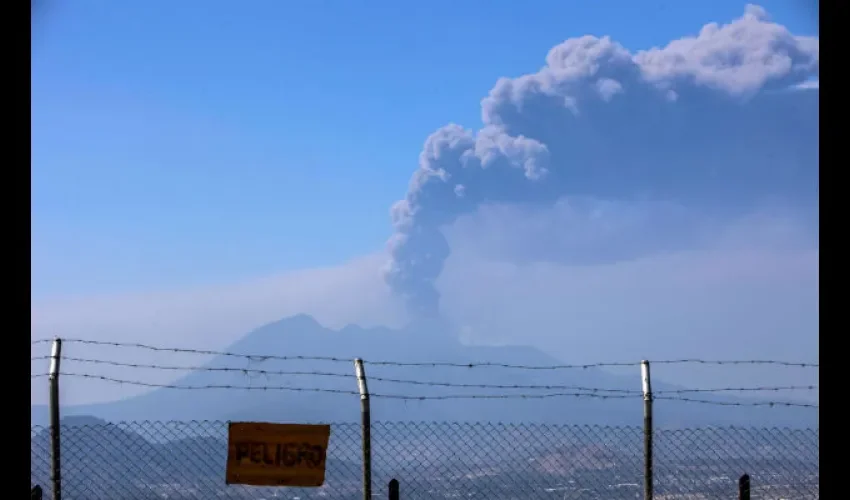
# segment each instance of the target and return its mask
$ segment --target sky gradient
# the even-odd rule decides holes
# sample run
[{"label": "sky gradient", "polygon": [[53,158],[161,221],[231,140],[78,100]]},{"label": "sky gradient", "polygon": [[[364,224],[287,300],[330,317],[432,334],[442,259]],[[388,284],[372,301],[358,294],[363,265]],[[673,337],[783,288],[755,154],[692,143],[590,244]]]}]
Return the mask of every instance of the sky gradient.
[{"label": "sky gradient", "polygon": [[440,296],[438,308],[470,342],[529,343],[573,362],[686,356],[818,359],[817,123],[818,28],[816,9],[806,2],[763,2],[756,8],[741,2],[539,2],[532,6],[481,2],[410,4],[371,2],[364,8],[338,2],[252,3],[249,10],[223,1],[188,1],[158,9],[148,2],[79,2],[43,6],[34,16],[32,51],[32,338],[59,335],[223,347],[253,327],[289,314],[311,313],[324,324],[404,324],[425,297]]}]

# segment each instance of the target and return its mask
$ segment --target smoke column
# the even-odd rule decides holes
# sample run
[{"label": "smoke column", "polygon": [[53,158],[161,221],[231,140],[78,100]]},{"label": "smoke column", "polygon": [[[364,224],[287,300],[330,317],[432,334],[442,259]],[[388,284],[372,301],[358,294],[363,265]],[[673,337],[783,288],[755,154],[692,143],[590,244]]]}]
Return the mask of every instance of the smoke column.
[{"label": "smoke column", "polygon": [[[394,232],[388,244],[391,258],[385,270],[385,280],[417,318],[439,316],[439,296],[435,284],[451,251],[441,228],[486,203],[528,203],[549,205],[566,196],[596,196],[619,200],[639,196],[706,207],[722,205],[741,210],[769,196],[784,196],[798,200],[817,200],[818,91],[794,89],[811,86],[819,71],[819,37],[794,36],[785,27],[771,22],[763,8],[748,5],[742,17],[726,25],[708,24],[695,36],[672,41],[664,47],[632,53],[607,37],[584,36],[567,40],[550,50],[539,72],[498,81],[482,103],[483,128],[475,132],[451,123],[427,137],[406,195],[390,210]],[[774,152],[771,158],[763,157],[766,150]]]}]

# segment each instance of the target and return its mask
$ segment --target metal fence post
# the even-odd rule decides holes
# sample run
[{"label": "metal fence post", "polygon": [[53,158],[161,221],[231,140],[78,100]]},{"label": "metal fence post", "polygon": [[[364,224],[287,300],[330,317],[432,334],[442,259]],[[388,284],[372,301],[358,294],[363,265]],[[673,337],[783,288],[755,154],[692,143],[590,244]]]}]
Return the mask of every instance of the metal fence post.
[{"label": "metal fence post", "polygon": [[649,361],[642,359],[641,364],[642,392],[643,392],[644,410],[644,500],[653,500],[653,434],[652,411],[652,396]]},{"label": "metal fence post", "polygon": [[389,483],[388,490],[389,488],[389,494],[388,496],[389,500],[399,500],[399,494],[400,496],[399,487],[399,481],[393,478]]},{"label": "metal fence post", "polygon": [[745,474],[740,477],[738,482],[739,496],[739,500],[750,500],[750,478],[748,474]]},{"label": "metal fence post", "polygon": [[50,427],[51,449],[51,470],[52,492],[53,500],[61,500],[61,471],[60,448],[60,424],[59,379],[61,355],[61,339],[57,338],[53,341],[49,374],[49,405]]},{"label": "metal fence post", "polygon": [[363,496],[364,500],[371,500],[372,495],[371,472],[371,435],[370,404],[369,395],[364,367],[362,359],[356,358],[354,361],[361,403],[362,452],[363,468]]}]

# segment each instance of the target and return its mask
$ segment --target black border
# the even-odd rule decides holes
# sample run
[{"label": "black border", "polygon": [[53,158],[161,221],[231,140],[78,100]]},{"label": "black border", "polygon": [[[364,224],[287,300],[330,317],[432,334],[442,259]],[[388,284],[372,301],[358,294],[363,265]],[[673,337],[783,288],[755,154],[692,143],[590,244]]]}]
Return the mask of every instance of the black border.
[{"label": "black border", "polygon": [[[16,73],[19,71],[21,75],[29,75],[24,79],[22,76],[20,85],[23,87],[24,81],[31,82],[31,58],[25,63],[22,57],[19,63],[18,60],[14,55],[18,50],[9,50],[7,53],[7,64],[15,65],[19,65],[19,68],[13,68],[18,71],[7,72],[8,77],[7,80],[10,85],[18,85],[18,79],[12,78],[10,73]],[[41,11],[41,4],[40,0],[31,0],[31,21],[29,33],[31,42],[30,51],[32,54],[32,44],[36,21]],[[12,139],[12,147],[19,147],[23,151],[25,142],[31,144],[31,111],[26,116],[30,117],[26,122],[27,126],[26,132],[21,131],[21,136],[26,135],[30,140],[24,141],[22,136],[19,141],[17,137]],[[29,175],[27,181],[27,197],[28,203],[31,207],[31,175]],[[10,98],[9,104],[16,107],[18,104],[18,100],[14,98]],[[30,216],[26,218],[30,223],[30,238],[27,240],[31,242],[31,210]],[[22,153],[30,157],[30,166],[31,164],[31,149]],[[15,1],[8,6],[13,8],[19,6]],[[31,290],[31,278],[25,288]],[[10,222],[17,220],[17,217],[9,217]],[[17,340],[17,336],[13,333],[11,338]],[[24,498],[24,492],[20,492],[20,498]],[[30,247],[30,254],[27,260],[31,260],[31,244]],[[9,248],[16,249],[16,245],[10,245]],[[3,200],[7,202],[12,198],[7,197]],[[15,130],[17,127],[10,127],[9,130]],[[14,168],[10,170],[14,172],[18,170]],[[6,209],[14,210],[13,206]],[[21,209],[23,212],[23,203],[21,203]],[[31,85],[30,89],[27,93],[31,94]],[[21,114],[27,112],[22,109]],[[29,442],[30,449],[33,442]],[[11,29],[6,33],[12,33]],[[33,402],[30,401],[30,408]],[[16,161],[12,159],[12,164]],[[13,202],[10,204],[15,204],[18,202]],[[17,461],[12,461],[17,465]],[[21,434],[21,439],[23,438],[23,434]],[[11,18],[17,17],[13,15]],[[6,214],[11,213],[7,211]],[[13,111],[17,111],[15,108]],[[17,328],[11,328],[14,330]],[[32,305],[31,303],[30,310]]]},{"label": "black border", "polygon": [[[822,126],[824,122],[829,123],[834,120],[820,120],[819,127],[819,148],[826,151],[825,158],[836,158],[827,153],[831,145],[831,140],[839,133],[837,129],[829,126]],[[819,178],[819,203],[818,214],[822,205],[826,204],[824,212],[827,216],[835,212],[829,209],[830,200],[838,199],[828,193],[838,185],[829,181],[829,169],[827,169],[827,182],[821,183]],[[823,20],[828,24],[832,22],[840,29],[843,24],[840,18],[846,5],[838,1],[827,5],[827,13]],[[828,282],[837,280],[840,287],[843,280],[835,275],[839,269],[838,265],[834,267],[829,264],[830,254],[828,241],[831,235],[831,231],[821,232],[819,224],[818,234],[819,242],[822,236],[827,239],[826,252],[828,275]],[[819,111],[821,117],[833,115],[836,120],[844,120],[838,109],[837,99],[842,95],[840,89],[837,89],[829,105]],[[831,310],[829,304],[830,294],[821,293],[824,287],[820,286],[823,282],[819,272],[818,290],[819,312],[825,312],[828,316]],[[833,385],[837,390],[840,383],[834,378],[827,375],[820,377],[820,368],[818,368],[819,376],[819,392],[831,393]],[[818,37],[821,38],[820,27],[821,18],[819,0],[802,0],[811,11],[813,16],[818,20]],[[828,470],[837,466],[836,462],[826,461],[826,498],[841,496],[841,492],[836,488],[837,495],[827,494],[833,481],[829,479],[831,475]],[[835,368],[835,363],[830,362],[828,358],[839,355],[839,351],[830,350],[828,346],[831,342],[827,341],[826,356],[825,360],[819,356],[818,363],[825,362],[825,366],[829,369]],[[824,66],[819,66],[819,80],[827,79],[827,95],[829,95],[830,87],[828,74],[835,66],[829,63]],[[835,448],[838,454],[842,448],[836,441],[836,437],[841,436],[840,432],[829,435],[825,449]],[[829,53],[831,45],[829,41],[831,35],[827,35],[827,41],[825,45],[827,52],[827,58],[829,61]],[[819,469],[820,490],[823,491],[824,487],[822,480],[825,474]],[[820,201],[820,195],[824,187],[826,191],[823,204]],[[820,422],[824,420],[818,408],[818,431],[820,426]],[[818,336],[819,346],[824,344],[818,328]],[[830,416],[827,411],[826,418],[828,428]],[[820,302],[825,296],[827,299],[825,304]],[[819,87],[818,94],[821,101],[821,91]],[[842,169],[841,164],[835,166]],[[820,164],[819,166],[819,176],[820,178]],[[820,404],[820,397],[817,402]]]},{"label": "black border", "polygon": [[[19,148],[22,155],[26,155],[30,159],[25,161],[30,164],[30,171],[27,176],[25,181],[27,185],[27,206],[32,206],[31,171],[32,166],[31,162],[31,107],[25,104],[25,100],[15,98],[10,95],[7,99],[7,105],[11,111],[11,115],[15,116],[20,112],[22,120],[24,116],[29,117],[25,120],[26,124],[26,129],[21,129],[20,137],[9,137],[9,141],[11,148],[7,149],[7,155],[12,156],[17,156],[10,153]],[[12,49],[7,51],[7,64],[12,65],[14,71],[7,72],[7,83],[13,87],[20,85],[22,95],[25,91],[30,95],[30,103],[32,98],[31,88],[31,66],[32,59],[17,58],[16,55],[18,51],[17,40],[9,40],[11,43],[7,46]],[[7,196],[2,199],[8,206],[5,212],[7,215],[7,222],[11,227],[7,229],[12,232],[18,229],[16,221],[20,219],[16,216],[19,209],[21,212],[21,219],[27,220],[29,229],[20,228],[30,234],[27,237],[27,241],[30,241],[30,252],[26,259],[30,261],[32,267],[31,228],[31,217],[32,211],[24,212],[25,208],[23,202],[11,196]],[[40,27],[43,25],[43,20],[48,11],[50,4],[53,0],[31,0],[31,9],[30,30],[28,31],[30,38],[30,54],[32,55],[33,46],[38,43]],[[49,344],[40,344],[31,346],[31,356],[37,356],[49,353],[50,348]],[[17,285],[12,283],[17,282],[16,275],[10,272],[8,276],[12,282],[6,285],[12,290],[11,295],[17,296]],[[24,163],[22,159],[17,160],[9,157],[10,173],[19,171],[17,167],[19,162]],[[22,288],[29,290],[30,296],[30,312],[32,309],[31,278],[24,283],[24,279],[21,277]],[[17,332],[18,328],[11,324],[10,339],[16,344],[18,340]],[[13,10],[23,6],[17,2],[12,2],[7,7]],[[7,245],[7,249],[17,254],[18,248],[15,244]],[[22,77],[19,84],[18,79],[11,76],[19,72],[27,77]],[[8,38],[17,38],[17,32],[11,29],[4,32],[15,36]],[[47,378],[43,378],[43,384],[45,395],[48,390]],[[19,266],[13,265],[9,266],[10,271],[17,271]],[[36,372],[35,368],[31,362],[31,374]],[[8,19],[14,19],[16,16],[13,11]],[[25,492],[19,493],[20,498],[25,498]],[[43,489],[47,489],[49,485],[40,484]],[[14,131],[18,127],[9,127],[9,131]],[[14,462],[16,468],[20,461],[14,459]],[[23,90],[26,84],[30,85],[27,91]],[[17,311],[18,306],[13,306],[13,310]],[[32,399],[28,404],[32,409]],[[23,213],[29,213],[29,216],[23,216]],[[19,348],[10,347],[15,351]],[[32,441],[27,446],[31,448]],[[21,476],[25,476],[22,470]],[[22,313],[24,308],[20,307]],[[12,494],[9,496],[14,496],[18,494]],[[24,53],[21,46],[21,53]],[[20,202],[20,209],[17,208]],[[23,352],[23,345],[20,348]],[[20,437],[23,439],[23,432]],[[21,35],[21,45],[23,36]],[[17,374],[17,369],[13,368]],[[31,419],[30,427],[32,424],[32,417]],[[45,495],[44,500],[48,499]],[[18,111],[19,105],[21,109]],[[38,385],[42,385],[40,381]],[[24,340],[21,340],[22,345]],[[13,241],[14,239],[8,238]]]}]

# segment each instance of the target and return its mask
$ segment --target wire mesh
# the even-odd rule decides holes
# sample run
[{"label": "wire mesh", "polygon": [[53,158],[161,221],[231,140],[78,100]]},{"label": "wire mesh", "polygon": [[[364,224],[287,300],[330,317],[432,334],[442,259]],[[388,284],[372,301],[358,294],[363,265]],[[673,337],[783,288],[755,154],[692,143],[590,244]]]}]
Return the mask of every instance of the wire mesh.
[{"label": "wire mesh", "polygon": [[[499,499],[633,499],[642,497],[643,465],[643,430],[636,427],[573,426],[478,423],[376,423],[372,425],[373,493],[384,498],[389,480],[396,477],[400,482],[402,499],[468,498]],[[361,499],[361,434],[359,424],[333,424],[329,446],[325,484],[319,488],[266,488],[225,484],[224,475],[227,450],[227,423],[219,421],[143,422],[65,425],[61,428],[62,492],[65,500],[141,499]],[[710,428],[655,431],[654,466],[656,499],[727,499],[736,497],[738,477],[746,472],[752,479],[752,499],[806,499],[819,497],[818,430]],[[31,486],[42,485],[45,498],[50,498],[50,439],[47,427],[31,427]]]},{"label": "wire mesh", "polygon": [[704,428],[697,429],[656,430],[654,434],[654,466],[656,498],[685,498],[684,494],[697,490],[708,496],[691,498],[724,498],[723,493],[745,473],[751,477],[751,499],[819,499],[819,431],[811,429]]}]

